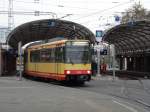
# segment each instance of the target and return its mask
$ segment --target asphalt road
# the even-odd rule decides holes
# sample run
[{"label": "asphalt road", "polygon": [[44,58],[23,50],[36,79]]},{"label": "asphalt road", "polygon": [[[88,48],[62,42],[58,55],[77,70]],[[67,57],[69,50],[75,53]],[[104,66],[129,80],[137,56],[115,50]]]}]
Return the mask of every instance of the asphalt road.
[{"label": "asphalt road", "polygon": [[136,104],[143,108],[144,108],[149,111],[150,111],[150,80],[119,80],[119,79],[115,81],[105,78],[105,80],[93,80],[85,85],[84,87],[73,87],[80,89],[97,93],[102,94],[109,95],[116,98],[123,99],[125,101]]},{"label": "asphalt road", "polygon": [[96,89],[96,87],[100,88],[97,84],[101,85],[102,88],[104,86],[98,83],[100,82],[93,81],[86,84],[85,86],[81,87],[78,86],[74,87],[70,87],[62,86],[58,84],[49,83],[45,82],[39,82],[26,79],[22,78],[24,79],[21,81],[16,80],[16,77],[1,77],[0,80],[0,111],[3,112],[150,112],[145,109],[133,103],[130,103],[124,100],[108,95],[102,94],[98,91],[97,92],[95,91],[91,91],[91,87]]}]

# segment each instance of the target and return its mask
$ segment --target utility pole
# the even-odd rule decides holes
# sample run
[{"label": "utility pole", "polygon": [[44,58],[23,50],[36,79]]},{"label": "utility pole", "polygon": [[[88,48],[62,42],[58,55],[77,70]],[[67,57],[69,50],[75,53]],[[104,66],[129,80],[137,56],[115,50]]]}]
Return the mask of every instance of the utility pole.
[{"label": "utility pole", "polygon": [[115,82],[115,75],[116,77],[115,70],[116,67],[115,62],[115,45],[114,44],[110,45],[112,46],[112,55],[113,67],[113,79]]},{"label": "utility pole", "polygon": [[102,44],[101,42],[97,44],[94,49],[96,49],[97,53],[97,75],[100,75],[101,71],[100,70],[100,66],[101,62],[100,64],[101,60],[101,57],[100,52],[103,48],[103,42]]},{"label": "utility pole", "polygon": [[97,49],[97,74],[100,75],[100,49],[101,48]]},{"label": "utility pole", "polygon": [[19,79],[21,82],[22,78],[22,72],[23,70],[22,69],[22,64],[23,66],[22,62],[23,64],[22,60],[23,62],[22,57],[22,44],[21,40],[18,44],[18,50],[19,62]]},{"label": "utility pole", "polygon": [[[10,33],[13,28],[14,22],[13,9],[13,0],[7,0],[9,1],[8,5],[9,3],[8,8],[8,26],[7,35]],[[7,51],[9,49],[8,45],[9,47],[8,42],[9,40],[6,39],[7,41],[6,45],[7,43]],[[7,36],[6,35],[6,37],[7,37]]]},{"label": "utility pole", "polygon": [[13,9],[13,0],[9,0],[8,13],[8,32],[9,34],[12,29],[14,24],[14,20]]}]

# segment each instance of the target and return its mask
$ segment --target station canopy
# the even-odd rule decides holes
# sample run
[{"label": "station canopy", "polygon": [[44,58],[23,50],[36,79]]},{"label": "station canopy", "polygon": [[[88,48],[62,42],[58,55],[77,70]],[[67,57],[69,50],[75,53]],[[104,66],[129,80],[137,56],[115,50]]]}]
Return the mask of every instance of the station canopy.
[{"label": "station canopy", "polygon": [[150,21],[138,21],[134,22],[131,22],[124,24],[119,25],[114,27],[107,31],[103,37],[103,41],[107,41],[110,44],[114,44],[116,48],[116,53],[119,54],[134,54],[139,53],[150,52]]},{"label": "station canopy", "polygon": [[39,20],[26,23],[21,25],[17,27],[8,35],[7,40],[8,44],[12,47],[16,49],[17,49],[18,45],[18,42],[22,41],[22,45],[24,45],[30,42],[41,40],[45,40],[60,37],[58,38],[76,39],[83,39],[90,40],[91,43],[95,43],[95,37],[93,33],[87,28],[79,24],[72,22],[63,20],[53,19],[45,19],[43,20]]}]

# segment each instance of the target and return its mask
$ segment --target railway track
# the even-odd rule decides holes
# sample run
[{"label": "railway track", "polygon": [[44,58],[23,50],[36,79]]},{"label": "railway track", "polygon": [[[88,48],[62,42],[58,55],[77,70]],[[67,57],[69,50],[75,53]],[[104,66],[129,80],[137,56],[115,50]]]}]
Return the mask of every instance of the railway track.
[{"label": "railway track", "polygon": [[[149,108],[150,110],[150,104],[144,101],[146,100],[139,97],[137,98],[138,97],[134,97],[131,95],[130,94],[129,88],[132,89],[127,85],[127,81],[129,80],[124,80],[124,89],[123,94],[125,94],[125,96],[117,95],[109,93],[110,96],[111,94],[111,96],[120,98],[128,100],[133,101],[144,106],[145,107]],[[134,76],[130,76],[128,75],[127,77],[134,80],[138,80],[138,81],[142,88],[139,88],[142,90],[146,92],[149,97],[150,97],[150,89],[149,91],[148,87],[145,86],[142,80],[142,78],[139,78]]]},{"label": "railway track", "polygon": [[[143,100],[146,100],[144,99],[143,99],[131,96],[134,94],[130,95],[130,90],[128,90],[133,88],[129,87],[129,85],[127,85],[127,81],[129,80],[124,80],[123,89],[124,87],[123,93],[120,95],[118,95],[114,93],[105,93],[113,97],[118,98],[119,98],[135,102],[149,109],[150,109],[150,104],[149,104]],[[138,80],[141,88],[136,87],[135,89],[139,89],[145,91],[149,96],[150,98],[150,93],[149,89],[145,86],[141,78],[139,78],[132,76],[128,76],[129,78],[134,80]],[[49,83],[52,84],[59,86],[64,86],[64,84],[61,83],[56,81],[51,81],[36,79],[31,78],[27,77],[29,78],[26,77],[27,81],[28,79],[30,80],[34,80],[42,82],[47,82],[43,84],[46,86],[49,86]],[[78,88],[77,84],[75,87],[77,88]],[[69,87],[73,87],[75,86],[67,86]],[[68,85],[65,85],[66,86]]]},{"label": "railway track", "polygon": [[[128,80],[128,78],[131,79],[136,80],[140,78],[146,79],[150,79],[150,73],[146,72],[140,72],[128,71],[118,70],[116,71],[115,72],[116,76],[118,76],[120,78],[125,78],[123,79],[127,78]],[[109,71],[107,71],[106,74],[111,75],[113,75],[113,71],[111,70]]]}]

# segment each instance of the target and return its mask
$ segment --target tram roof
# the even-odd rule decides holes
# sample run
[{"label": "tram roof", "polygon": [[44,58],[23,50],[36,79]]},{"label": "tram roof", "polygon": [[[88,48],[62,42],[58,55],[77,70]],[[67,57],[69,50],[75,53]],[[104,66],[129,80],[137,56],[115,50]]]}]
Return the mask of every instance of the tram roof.
[{"label": "tram roof", "polygon": [[145,21],[146,20],[142,21],[137,21],[130,23],[122,24],[114,27],[107,31],[103,37],[103,40],[108,42],[110,44],[115,44],[117,54],[125,54],[130,53],[128,54],[138,53],[149,52],[150,50],[150,21]]},{"label": "tram roof", "polygon": [[16,48],[17,48],[18,44],[17,43],[21,41],[23,46],[24,44],[34,41],[50,39],[58,37],[70,39],[85,39],[90,40],[91,43],[95,43],[95,37],[93,33],[87,28],[81,25],[70,21],[54,19],[45,19],[41,20],[38,20],[26,23],[21,25],[17,27],[8,35],[7,40],[7,41],[11,47]]}]

